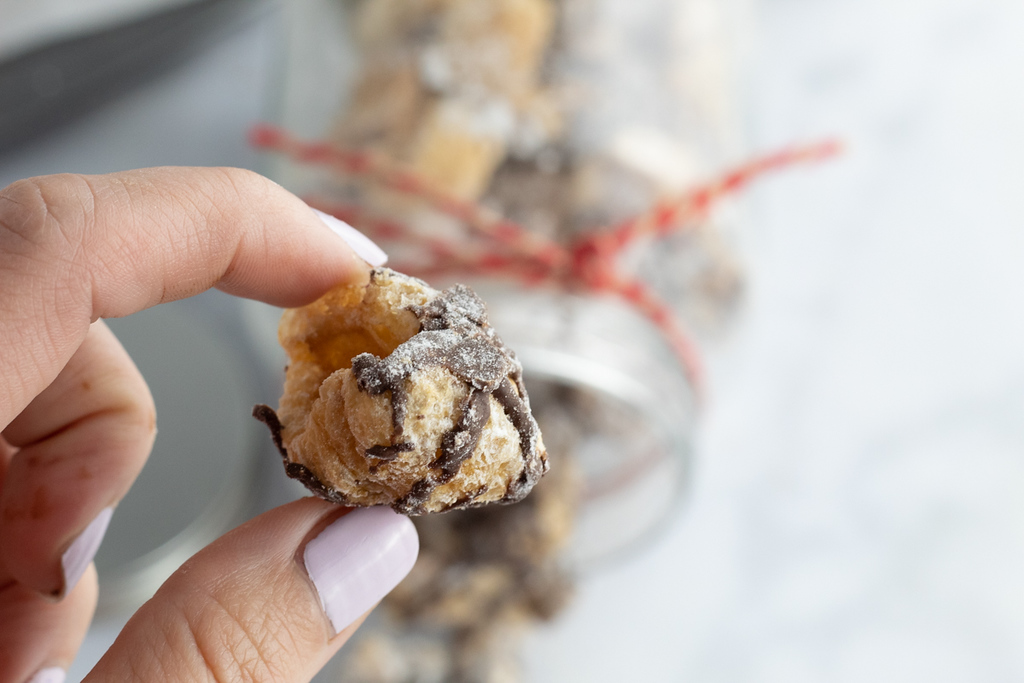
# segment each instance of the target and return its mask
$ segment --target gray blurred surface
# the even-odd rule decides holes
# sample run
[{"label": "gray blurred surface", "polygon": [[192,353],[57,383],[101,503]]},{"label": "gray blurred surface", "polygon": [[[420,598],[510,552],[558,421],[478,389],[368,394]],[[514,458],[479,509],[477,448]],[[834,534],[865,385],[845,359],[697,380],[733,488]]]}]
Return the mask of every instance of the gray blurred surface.
[{"label": "gray blurred surface", "polygon": [[150,461],[128,496],[121,502],[108,532],[111,538],[130,540],[127,544],[105,543],[97,557],[97,568],[104,576],[146,553],[155,551],[195,519],[194,511],[207,507],[221,489],[226,476],[245,482],[248,454],[255,451],[246,419],[252,406],[247,399],[256,394],[250,374],[226,342],[211,329],[212,322],[171,304],[109,323],[112,329],[140,368],[144,368],[160,412],[157,456]]},{"label": "gray blurred surface", "polygon": [[31,143],[52,130],[76,120],[140,85],[157,79],[230,33],[251,11],[249,0],[202,0],[147,14],[140,18],[129,19],[82,34],[76,34],[39,45],[0,61],[0,154]]},{"label": "gray blurred surface", "polygon": [[167,165],[227,165],[250,167],[257,165],[257,154],[247,146],[245,136],[248,125],[263,119],[274,100],[268,91],[277,51],[279,27],[276,7],[266,2],[254,2],[244,17],[217,43],[188,56],[157,80],[146,82],[26,147],[0,155],[0,186],[28,176],[60,172],[101,173],[146,166]]},{"label": "gray blurred surface", "polygon": [[248,340],[234,313],[234,300],[219,292],[209,292],[192,299],[164,305],[108,323],[146,377],[158,410],[158,432],[152,457],[126,497],[119,504],[95,563],[101,577],[100,615],[115,616],[136,608],[186,559],[258,509],[263,458],[268,452],[267,431],[250,417],[253,404],[271,399],[275,391],[264,368],[256,363]]}]

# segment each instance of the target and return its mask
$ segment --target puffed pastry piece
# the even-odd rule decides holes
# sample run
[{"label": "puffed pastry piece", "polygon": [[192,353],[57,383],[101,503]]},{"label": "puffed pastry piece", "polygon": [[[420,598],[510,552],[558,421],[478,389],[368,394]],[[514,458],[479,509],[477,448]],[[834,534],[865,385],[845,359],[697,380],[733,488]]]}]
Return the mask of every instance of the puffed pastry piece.
[{"label": "puffed pastry piece", "polygon": [[326,500],[354,506],[389,505],[401,513],[415,515],[522,500],[547,470],[547,456],[522,379],[522,366],[488,323],[484,304],[471,289],[460,284],[439,292],[420,280],[378,267],[366,286],[340,286],[308,306],[284,311],[279,328],[279,340],[290,358],[278,411],[262,405],[255,407],[253,416],[267,424],[284,461],[287,474]]}]

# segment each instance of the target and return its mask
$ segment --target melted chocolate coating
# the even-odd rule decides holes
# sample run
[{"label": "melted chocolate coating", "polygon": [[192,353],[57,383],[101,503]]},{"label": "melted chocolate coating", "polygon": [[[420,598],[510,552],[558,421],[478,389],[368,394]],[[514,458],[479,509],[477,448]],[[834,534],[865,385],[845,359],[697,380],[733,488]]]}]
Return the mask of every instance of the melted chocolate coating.
[{"label": "melted chocolate coating", "polygon": [[[524,389],[516,390],[507,378],[493,393],[519,434],[520,440],[520,447],[524,455],[524,469],[519,478],[510,484],[501,502],[515,502],[522,499],[534,486],[547,469],[546,462],[541,463],[526,456],[536,450],[539,429],[532,415],[526,394]],[[516,375],[517,385],[521,386],[521,373]]]},{"label": "melted chocolate coating", "polygon": [[453,429],[447,432],[442,436],[440,449],[442,454],[431,463],[429,467],[440,469],[442,474],[438,477],[439,484],[449,481],[457,475],[462,463],[471,456],[490,417],[490,403],[487,393],[476,389],[468,395],[461,405],[462,413],[458,422]]},{"label": "melted chocolate coating", "polygon": [[389,462],[395,459],[403,452],[407,452],[413,449],[413,445],[409,443],[400,443],[400,444],[388,446],[380,445],[376,445],[366,449],[365,453],[367,457],[381,462]]}]

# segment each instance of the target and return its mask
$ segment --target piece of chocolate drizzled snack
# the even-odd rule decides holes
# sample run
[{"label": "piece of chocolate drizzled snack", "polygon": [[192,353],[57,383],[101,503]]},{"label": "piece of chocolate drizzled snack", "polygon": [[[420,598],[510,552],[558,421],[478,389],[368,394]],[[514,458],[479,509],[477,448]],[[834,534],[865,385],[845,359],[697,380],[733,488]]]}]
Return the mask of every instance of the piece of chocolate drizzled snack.
[{"label": "piece of chocolate drizzled snack", "polygon": [[484,304],[470,289],[459,284],[440,292],[417,279],[378,267],[366,286],[340,286],[306,307],[286,310],[279,325],[279,340],[290,358],[278,411],[257,405],[253,414],[268,425],[285,462],[287,474],[323,498],[349,506],[389,505],[399,512],[413,515],[522,500],[547,469],[547,456],[522,380],[522,367],[488,324]]}]

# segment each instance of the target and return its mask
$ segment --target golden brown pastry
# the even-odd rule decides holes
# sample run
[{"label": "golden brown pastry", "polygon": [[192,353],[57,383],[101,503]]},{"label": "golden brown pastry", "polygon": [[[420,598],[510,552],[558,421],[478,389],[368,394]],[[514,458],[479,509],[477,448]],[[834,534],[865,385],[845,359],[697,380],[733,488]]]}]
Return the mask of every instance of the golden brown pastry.
[{"label": "golden brown pastry", "polygon": [[459,284],[440,292],[411,277],[378,267],[366,286],[340,286],[310,305],[283,313],[278,336],[290,359],[278,412],[258,405],[253,414],[269,426],[290,475],[324,498],[350,506],[390,505],[399,512],[417,515],[496,502],[509,503],[523,499],[547,469],[547,455],[522,382],[522,367],[488,324],[484,304],[470,289]]}]

